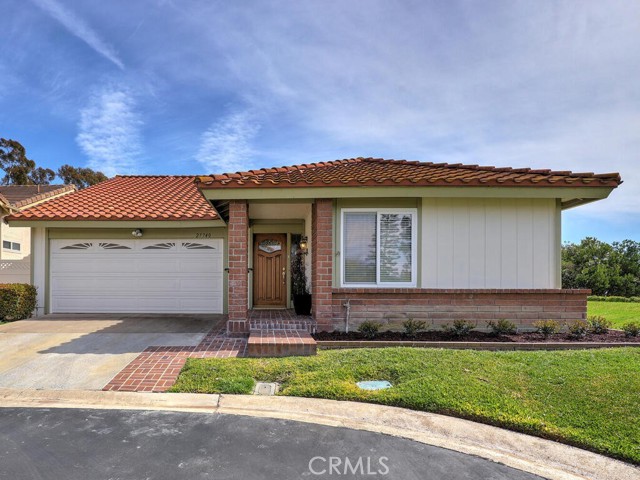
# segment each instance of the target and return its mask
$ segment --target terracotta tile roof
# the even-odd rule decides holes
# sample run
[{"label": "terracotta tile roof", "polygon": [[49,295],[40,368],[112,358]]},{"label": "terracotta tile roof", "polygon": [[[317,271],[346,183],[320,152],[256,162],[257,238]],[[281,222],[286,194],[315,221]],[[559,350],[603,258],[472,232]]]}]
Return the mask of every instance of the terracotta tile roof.
[{"label": "terracotta tile roof", "polygon": [[94,186],[48,201],[10,216],[8,220],[110,220],[161,220],[166,221],[189,220],[213,220],[219,218],[215,210],[201,195],[194,182],[195,176],[118,176]]},{"label": "terracotta tile roof", "polygon": [[75,186],[71,185],[0,185],[0,200],[14,208],[19,209],[29,205],[66,192],[72,192],[76,190]]},{"label": "terracotta tile roof", "polygon": [[617,187],[622,181],[618,173],[599,174],[589,173],[578,173],[525,168],[517,168],[454,164],[366,158],[355,158],[335,161],[254,170],[243,172],[197,177],[196,181],[199,187],[205,189],[213,188],[282,187],[363,186],[502,186],[543,187],[598,186]]}]

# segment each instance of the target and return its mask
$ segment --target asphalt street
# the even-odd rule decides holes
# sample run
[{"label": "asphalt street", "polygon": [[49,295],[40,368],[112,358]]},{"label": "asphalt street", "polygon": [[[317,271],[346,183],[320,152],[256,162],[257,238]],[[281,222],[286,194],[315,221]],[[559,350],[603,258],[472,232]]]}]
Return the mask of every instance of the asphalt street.
[{"label": "asphalt street", "polygon": [[487,460],[452,451],[382,434],[289,421],[219,414],[116,410],[0,408],[0,478],[13,480],[30,479],[74,480],[113,479],[264,479],[275,480],[302,479],[379,478],[405,480],[532,480],[541,478]]}]

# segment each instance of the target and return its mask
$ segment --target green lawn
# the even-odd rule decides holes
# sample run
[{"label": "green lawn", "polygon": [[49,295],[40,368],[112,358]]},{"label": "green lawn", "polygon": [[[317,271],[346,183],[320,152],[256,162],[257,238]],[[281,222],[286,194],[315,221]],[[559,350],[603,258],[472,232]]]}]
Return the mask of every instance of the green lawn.
[{"label": "green lawn", "polygon": [[[189,359],[171,391],[178,392],[223,393],[250,393],[255,380],[282,383],[281,395],[360,401],[391,405],[467,418],[571,444],[640,464],[640,349],[627,348],[577,351],[538,352],[489,352],[466,350],[387,348],[323,351],[314,357],[295,357],[275,359]],[[355,386],[356,381],[373,379],[390,380],[395,387],[376,392],[361,391]]]},{"label": "green lawn", "polygon": [[592,315],[603,316],[612,322],[614,328],[620,328],[625,323],[633,321],[640,322],[640,303],[624,302],[616,302],[588,301],[588,316]]}]

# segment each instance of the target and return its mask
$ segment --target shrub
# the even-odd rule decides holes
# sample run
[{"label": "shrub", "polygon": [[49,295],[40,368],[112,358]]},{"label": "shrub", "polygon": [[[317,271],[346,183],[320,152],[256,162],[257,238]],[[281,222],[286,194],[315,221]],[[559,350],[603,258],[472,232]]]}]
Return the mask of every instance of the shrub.
[{"label": "shrub", "polygon": [[36,307],[36,288],[28,284],[0,284],[0,320],[11,321],[29,318]]},{"label": "shrub", "polygon": [[364,337],[368,339],[372,339],[376,337],[382,325],[378,322],[368,320],[363,322],[358,326],[358,330]]},{"label": "shrub", "polygon": [[403,324],[404,332],[407,336],[412,337],[416,337],[417,333],[426,329],[426,322],[424,321],[415,320],[410,318],[404,321]]},{"label": "shrub", "polygon": [[601,316],[591,316],[587,318],[587,322],[589,326],[589,332],[596,334],[606,334],[611,326],[612,326],[612,322]]},{"label": "shrub", "polygon": [[467,320],[461,319],[456,319],[451,326],[447,324],[442,327],[446,332],[454,336],[459,337],[463,337],[468,335],[477,325]]},{"label": "shrub", "polygon": [[626,337],[637,337],[640,333],[640,323],[638,322],[628,322],[622,326],[622,328],[624,332]]},{"label": "shrub", "polygon": [[640,297],[636,296],[629,297],[615,296],[599,296],[593,295],[595,296],[589,296],[586,298],[590,301],[616,302],[620,302],[625,303],[632,302],[636,303],[640,302]]},{"label": "shrub", "polygon": [[493,335],[501,335],[512,334],[516,333],[517,329],[515,323],[505,319],[501,319],[497,321],[491,321],[487,322],[487,325]]},{"label": "shrub", "polygon": [[589,330],[589,325],[586,321],[582,320],[576,320],[567,324],[568,331],[570,335],[575,338],[581,338],[585,337]]},{"label": "shrub", "polygon": [[547,320],[540,320],[533,323],[534,328],[535,327],[537,332],[541,334],[546,338],[551,335],[555,334],[559,331],[560,327],[559,323],[554,320],[551,319]]}]

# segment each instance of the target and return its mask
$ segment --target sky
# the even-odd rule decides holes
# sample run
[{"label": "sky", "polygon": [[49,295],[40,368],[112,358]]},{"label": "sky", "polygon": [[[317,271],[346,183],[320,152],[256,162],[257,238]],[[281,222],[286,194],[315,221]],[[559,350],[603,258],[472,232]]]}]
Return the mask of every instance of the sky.
[{"label": "sky", "polygon": [[441,0],[292,0],[288,1],[142,0],[2,0],[4,24],[0,32],[0,137],[19,140],[39,166],[55,168],[65,163],[102,170],[108,174],[189,174],[216,173],[355,157],[377,157],[425,161],[599,172],[620,172],[625,183],[606,200],[567,211],[563,214],[563,240],[576,242],[589,235],[611,242],[629,238],[640,242],[640,71],[640,3],[636,0],[534,0],[473,1]]}]

